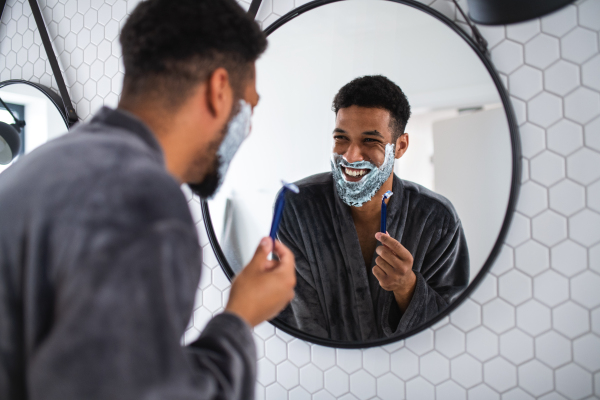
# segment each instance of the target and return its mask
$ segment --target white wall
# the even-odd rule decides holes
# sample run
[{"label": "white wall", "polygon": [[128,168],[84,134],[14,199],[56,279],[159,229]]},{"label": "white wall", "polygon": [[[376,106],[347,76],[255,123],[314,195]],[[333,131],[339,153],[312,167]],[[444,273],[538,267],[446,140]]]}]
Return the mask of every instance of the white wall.
[{"label": "white wall", "polygon": [[[324,399],[329,398],[436,399],[533,399],[577,399],[600,395],[600,307],[600,198],[600,96],[598,38],[600,30],[600,0],[579,1],[553,15],[524,24],[482,29],[491,49],[493,59],[510,92],[521,129],[524,171],[517,213],[499,259],[478,290],[448,318],[412,338],[385,347],[363,350],[337,350],[309,344],[282,333],[266,323],[255,329],[260,372],[256,391],[259,399]],[[136,2],[70,0],[66,2],[40,0],[42,8],[79,115],[86,119],[102,104],[116,105],[121,86],[120,52],[115,36],[121,23]],[[0,79],[23,78],[54,86],[28,4],[23,0],[9,0],[0,25]],[[195,337],[211,315],[223,309],[230,285],[218,266],[203,229],[196,199],[190,198],[205,251],[203,275],[196,308],[187,338]],[[258,16],[265,26],[301,2],[290,0],[264,1]],[[454,7],[447,0],[426,1],[456,19]]]}]

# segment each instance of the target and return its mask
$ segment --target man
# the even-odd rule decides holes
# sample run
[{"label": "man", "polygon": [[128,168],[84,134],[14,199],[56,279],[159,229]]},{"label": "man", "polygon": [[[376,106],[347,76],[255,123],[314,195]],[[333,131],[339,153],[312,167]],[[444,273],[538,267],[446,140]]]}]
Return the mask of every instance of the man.
[{"label": "man", "polygon": [[[394,162],[408,150],[409,136],[404,130],[410,115],[410,106],[402,90],[390,80],[382,76],[365,76],[352,81],[340,89],[332,102],[336,117],[333,139],[332,172],[312,176],[297,182],[301,193],[288,196],[279,232],[279,239],[292,250],[295,256],[297,273],[296,297],[279,319],[312,335],[338,340],[361,341],[400,335],[420,326],[443,310],[467,286],[469,279],[469,261],[467,247],[460,221],[451,203],[443,197],[412,182],[401,180],[393,172]],[[394,193],[387,201],[387,233],[379,233],[382,197],[388,190]]]},{"label": "man", "polygon": [[[125,71],[123,92],[118,110],[103,108],[88,122],[26,156],[0,175],[0,399],[253,399],[256,355],[250,327],[276,315],[292,299],[295,280],[293,255],[284,245],[264,239],[251,262],[233,283],[225,312],[211,320],[198,340],[185,349],[179,344],[191,315],[200,272],[201,254],[195,227],[179,184],[186,183],[200,196],[209,196],[216,191],[239,142],[248,134],[251,111],[258,101],[254,79],[254,62],[267,46],[264,34],[233,0],[151,0],[138,4],[122,30],[121,41]],[[272,249],[281,261],[267,260]]]}]

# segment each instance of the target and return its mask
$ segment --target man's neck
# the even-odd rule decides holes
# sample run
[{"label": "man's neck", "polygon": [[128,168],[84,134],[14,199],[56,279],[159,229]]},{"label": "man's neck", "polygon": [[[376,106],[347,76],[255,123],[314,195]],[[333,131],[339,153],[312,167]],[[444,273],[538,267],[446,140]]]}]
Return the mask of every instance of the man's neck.
[{"label": "man's neck", "polygon": [[[392,173],[388,179],[384,183],[381,187],[371,199],[360,207],[350,207],[351,212],[355,225],[360,225],[364,223],[372,223],[373,219],[377,219],[379,221],[381,209],[381,200],[383,195],[389,190],[391,191],[393,186],[393,180],[394,174]],[[389,201],[389,199],[385,202]]]}]

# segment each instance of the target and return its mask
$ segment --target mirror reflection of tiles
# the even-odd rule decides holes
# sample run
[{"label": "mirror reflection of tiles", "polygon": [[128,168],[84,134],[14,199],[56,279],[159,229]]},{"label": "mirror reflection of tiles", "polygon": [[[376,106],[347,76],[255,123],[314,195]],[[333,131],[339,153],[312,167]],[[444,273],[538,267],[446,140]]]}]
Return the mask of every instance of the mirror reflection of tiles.
[{"label": "mirror reflection of tiles", "polygon": [[114,399],[183,397],[209,399],[586,399],[600,397],[600,85],[598,81],[600,0],[526,1],[516,8],[497,0],[320,1],[316,2],[207,0],[9,1],[1,6],[0,41],[0,399]]}]

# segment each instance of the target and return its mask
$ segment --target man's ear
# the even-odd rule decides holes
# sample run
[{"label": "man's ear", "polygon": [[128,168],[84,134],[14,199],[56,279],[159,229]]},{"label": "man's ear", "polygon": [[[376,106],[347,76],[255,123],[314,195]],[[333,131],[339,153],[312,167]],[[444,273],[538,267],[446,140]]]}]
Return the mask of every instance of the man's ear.
[{"label": "man's ear", "polygon": [[408,133],[404,133],[398,137],[396,141],[395,152],[395,158],[397,159],[401,158],[406,151],[407,151],[409,144],[409,135]]},{"label": "man's ear", "polygon": [[223,117],[224,113],[227,117],[231,111],[233,94],[233,93],[230,83],[228,71],[223,68],[218,68],[208,77],[206,92],[206,101],[209,111],[214,117],[219,119]]}]

